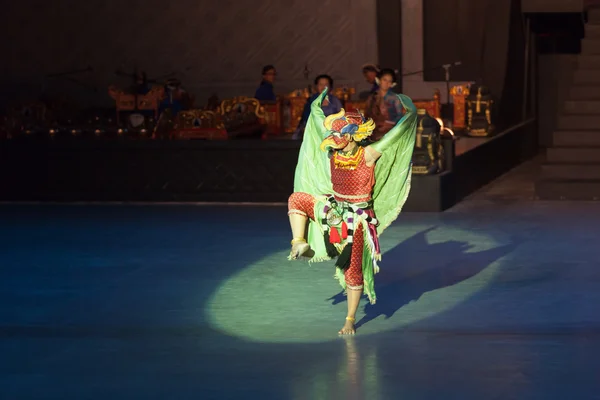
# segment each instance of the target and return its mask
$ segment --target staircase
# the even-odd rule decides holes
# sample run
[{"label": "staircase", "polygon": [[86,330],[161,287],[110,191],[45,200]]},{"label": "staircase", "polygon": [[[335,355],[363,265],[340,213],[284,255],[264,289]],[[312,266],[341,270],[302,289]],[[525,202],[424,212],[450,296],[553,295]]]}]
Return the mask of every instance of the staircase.
[{"label": "staircase", "polygon": [[582,41],[582,49],[568,97],[562,108],[553,137],[553,147],[547,149],[546,162],[542,165],[541,178],[536,183],[536,196],[541,199],[556,200],[562,199],[577,200],[600,200],[600,8],[588,11],[588,22],[585,27],[585,37]]}]

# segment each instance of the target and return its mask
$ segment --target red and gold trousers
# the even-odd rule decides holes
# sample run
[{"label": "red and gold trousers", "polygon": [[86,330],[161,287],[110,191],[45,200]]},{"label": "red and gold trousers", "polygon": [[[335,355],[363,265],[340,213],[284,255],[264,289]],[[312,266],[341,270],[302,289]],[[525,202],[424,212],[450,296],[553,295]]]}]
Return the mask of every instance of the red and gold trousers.
[{"label": "red and gold trousers", "polygon": [[[359,290],[363,288],[363,282],[362,263],[364,247],[364,237],[363,226],[359,223],[355,228],[353,241],[352,252],[349,266],[344,272],[344,277],[347,289],[354,290]],[[307,193],[299,192],[295,192],[289,197],[288,204],[288,214],[296,214],[304,216],[315,221],[314,211],[316,200],[313,196]]]}]

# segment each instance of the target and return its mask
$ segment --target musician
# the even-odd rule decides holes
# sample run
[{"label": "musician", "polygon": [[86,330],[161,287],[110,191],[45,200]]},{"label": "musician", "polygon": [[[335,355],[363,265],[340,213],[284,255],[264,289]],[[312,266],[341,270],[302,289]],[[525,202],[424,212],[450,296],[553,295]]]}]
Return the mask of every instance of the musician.
[{"label": "musician", "polygon": [[365,64],[362,69],[363,75],[367,83],[371,85],[370,91],[360,93],[359,97],[362,99],[366,99],[370,95],[377,92],[379,90],[379,86],[377,82],[378,75],[380,71],[376,65],[372,64]]},{"label": "musician", "polygon": [[332,90],[334,82],[331,76],[324,74],[315,77],[314,84],[318,92],[309,97],[305,105],[301,119],[296,130],[293,135],[292,139],[302,139],[303,133],[311,111],[311,105],[323,91],[327,87],[329,92],[322,102],[321,107],[325,116],[328,116],[340,112],[342,108],[342,103],[337,97],[330,94]]},{"label": "musician", "polygon": [[136,72],[134,84],[132,86],[130,90],[132,94],[141,95],[145,95],[151,90],[151,86],[148,81],[147,76],[145,72]]},{"label": "musician", "polygon": [[392,89],[396,84],[396,74],[394,70],[390,69],[382,69],[379,73],[376,83],[379,85],[378,90],[370,95],[367,101],[365,112],[365,116],[374,120],[376,126],[372,136],[372,140],[376,141],[380,139],[389,131],[393,128],[402,117],[404,113],[402,105],[397,95]]},{"label": "musician", "polygon": [[274,90],[274,82],[277,75],[277,71],[273,65],[265,65],[262,70],[262,80],[260,84],[255,93],[254,97],[261,102],[275,102],[277,99]]},{"label": "musician", "polygon": [[168,108],[170,109],[173,116],[176,116],[178,113],[186,108],[185,100],[184,97],[186,93],[182,87],[180,81],[176,79],[169,79],[165,85],[165,96],[160,105],[160,111],[161,113]]}]

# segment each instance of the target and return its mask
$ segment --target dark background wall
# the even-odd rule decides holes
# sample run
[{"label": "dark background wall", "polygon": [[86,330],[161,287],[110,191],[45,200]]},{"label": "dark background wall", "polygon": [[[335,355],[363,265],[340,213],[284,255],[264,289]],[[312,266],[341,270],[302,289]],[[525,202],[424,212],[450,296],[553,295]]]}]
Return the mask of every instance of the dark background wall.
[{"label": "dark background wall", "polygon": [[[434,67],[456,61],[461,61],[463,65],[454,69],[453,74],[453,79],[461,81],[472,81],[477,79],[482,71],[480,70],[485,29],[487,22],[486,14],[490,8],[488,0],[423,0],[424,60],[423,64],[425,69]],[[423,79],[431,81],[444,81],[444,70],[426,70]]]},{"label": "dark background wall", "polygon": [[[364,85],[359,67],[368,61],[403,70],[412,52],[402,56],[402,47],[408,48],[416,40],[401,39],[412,32],[402,32],[402,6],[422,7],[423,30],[423,63],[425,67],[460,59],[465,64],[453,70],[453,81],[472,81],[481,76],[498,96],[506,91],[504,83],[509,61],[508,38],[523,39],[510,33],[515,21],[510,19],[515,2],[485,0],[291,0],[283,3],[277,0],[264,0],[257,2],[236,1],[182,0],[167,2],[156,0],[126,0],[119,2],[101,0],[48,2],[37,0],[24,0],[17,2],[4,2],[0,20],[4,35],[0,35],[0,53],[6,56],[0,64],[0,99],[17,93],[27,98],[44,90],[77,99],[80,103],[112,105],[105,88],[112,83],[127,84],[126,80],[113,74],[118,67],[131,71],[135,65],[147,70],[151,77],[174,71],[202,104],[214,91],[222,98],[241,94],[252,95],[260,76],[258,71],[263,64],[273,62],[279,69],[278,91],[282,93],[305,85],[304,66],[308,63],[311,78],[322,71],[332,74],[338,84]],[[444,80],[443,70],[426,72],[425,81],[400,89],[417,98],[426,98],[432,95],[431,83]],[[94,71],[77,76],[83,85],[63,79],[43,79],[46,74],[88,67],[93,66]],[[485,33],[486,50],[481,51]]]},{"label": "dark background wall", "polygon": [[[498,94],[502,89],[506,63],[511,13],[511,0],[500,1],[494,0],[424,0],[424,68],[433,67],[453,61],[461,61],[463,65],[454,69],[453,79],[461,81],[476,81],[481,79]],[[444,80],[444,70],[428,70],[425,74],[425,80]]]},{"label": "dark background wall", "polygon": [[[131,71],[135,65],[148,71],[150,77],[174,72],[203,102],[215,91],[223,98],[235,95],[252,95],[260,79],[260,67],[273,62],[279,69],[278,91],[283,93],[305,86],[304,67],[308,64],[311,79],[319,73],[330,73],[338,83],[363,84],[361,67],[365,62],[377,62],[376,0],[263,0],[259,1],[233,0],[121,0],[65,0],[57,1],[23,0],[3,2],[0,18],[3,33],[0,37],[0,93],[15,92],[29,96],[45,85],[46,90],[66,93],[84,101],[97,101],[111,104],[105,89],[110,83],[127,83],[115,76],[114,71],[120,67]],[[97,89],[98,93],[66,80],[43,80],[46,74],[84,68],[90,64],[95,70],[77,77],[86,84]]]}]

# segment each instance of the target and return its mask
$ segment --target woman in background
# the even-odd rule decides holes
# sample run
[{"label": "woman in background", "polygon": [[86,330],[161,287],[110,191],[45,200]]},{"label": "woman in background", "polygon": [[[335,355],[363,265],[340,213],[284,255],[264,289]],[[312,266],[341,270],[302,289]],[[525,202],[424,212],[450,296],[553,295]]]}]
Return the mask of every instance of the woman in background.
[{"label": "woman in background", "polygon": [[396,84],[396,75],[394,70],[390,69],[384,69],[380,71],[377,81],[379,89],[370,95],[367,101],[365,112],[367,118],[372,118],[376,125],[376,128],[371,139],[376,141],[382,138],[385,134],[391,130],[402,117],[404,113],[402,105],[397,95],[392,89]]}]

